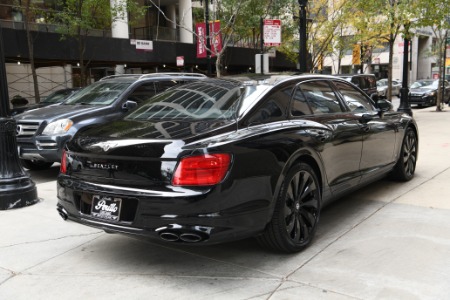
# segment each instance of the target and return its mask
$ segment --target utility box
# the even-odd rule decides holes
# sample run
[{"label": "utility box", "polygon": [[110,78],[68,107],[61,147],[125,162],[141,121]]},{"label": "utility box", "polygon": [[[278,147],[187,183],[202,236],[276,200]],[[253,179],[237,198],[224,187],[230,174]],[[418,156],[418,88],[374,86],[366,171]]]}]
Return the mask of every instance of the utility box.
[{"label": "utility box", "polygon": [[269,72],[269,54],[265,53],[267,54],[256,54],[255,57],[255,73],[258,74],[268,74]]}]

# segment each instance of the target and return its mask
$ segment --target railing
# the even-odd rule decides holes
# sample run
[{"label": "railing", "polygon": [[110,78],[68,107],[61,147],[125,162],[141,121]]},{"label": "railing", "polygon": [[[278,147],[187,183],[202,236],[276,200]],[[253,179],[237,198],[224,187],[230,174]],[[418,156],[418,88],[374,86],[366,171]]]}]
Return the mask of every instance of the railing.
[{"label": "railing", "polygon": [[132,34],[134,39],[139,39],[157,41],[173,41],[180,42],[179,36],[179,32],[175,29],[166,27],[156,26],[151,26],[149,27],[140,27],[132,29],[133,33]]},{"label": "railing", "polygon": [[[56,33],[64,33],[64,27],[59,25],[43,23],[29,23],[29,27],[31,31],[47,32]],[[9,20],[0,20],[1,24],[3,28],[9,28],[19,30],[25,30],[25,26],[24,22],[13,21]],[[87,35],[90,36],[107,37],[111,37],[111,30],[96,30],[94,29],[89,31]]]}]

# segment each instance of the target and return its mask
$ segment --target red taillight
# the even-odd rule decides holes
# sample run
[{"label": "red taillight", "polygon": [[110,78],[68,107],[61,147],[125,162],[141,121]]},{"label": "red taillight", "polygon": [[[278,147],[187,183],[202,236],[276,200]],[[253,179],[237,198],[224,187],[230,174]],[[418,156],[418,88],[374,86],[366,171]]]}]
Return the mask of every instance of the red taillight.
[{"label": "red taillight", "polygon": [[186,157],[181,160],[175,172],[172,180],[172,184],[178,186],[185,185],[190,186],[214,185],[221,182],[224,178],[229,168],[231,158],[229,154],[207,154],[196,156]]},{"label": "red taillight", "polygon": [[64,150],[62,151],[61,162],[60,169],[60,173],[65,174],[66,174],[67,170],[67,167],[66,162],[67,164],[66,151]]}]

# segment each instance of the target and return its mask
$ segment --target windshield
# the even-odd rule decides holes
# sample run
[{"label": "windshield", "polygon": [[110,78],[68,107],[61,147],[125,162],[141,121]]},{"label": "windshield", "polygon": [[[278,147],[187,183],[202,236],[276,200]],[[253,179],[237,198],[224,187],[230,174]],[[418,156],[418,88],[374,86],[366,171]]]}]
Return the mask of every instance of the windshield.
[{"label": "windshield", "polygon": [[61,102],[67,98],[68,96],[72,94],[72,90],[64,90],[62,91],[57,91],[51,94],[41,101],[43,103],[57,103]]},{"label": "windshield", "polygon": [[108,105],[114,102],[118,97],[121,94],[131,85],[131,82],[105,82],[101,81],[92,84],[88,86],[79,92],[68,99],[64,104],[69,105],[81,104],[90,105]]},{"label": "windshield", "polygon": [[429,88],[437,88],[438,81],[430,80],[421,80],[414,82],[411,86],[411,88],[424,88],[422,87]]},{"label": "windshield", "polygon": [[236,82],[216,81],[214,83],[201,81],[180,86],[157,95],[144,102],[140,108],[127,115],[125,119],[136,120],[202,120],[216,120],[214,119],[230,120],[235,118],[237,107],[240,105],[243,95],[248,95],[245,87]]}]

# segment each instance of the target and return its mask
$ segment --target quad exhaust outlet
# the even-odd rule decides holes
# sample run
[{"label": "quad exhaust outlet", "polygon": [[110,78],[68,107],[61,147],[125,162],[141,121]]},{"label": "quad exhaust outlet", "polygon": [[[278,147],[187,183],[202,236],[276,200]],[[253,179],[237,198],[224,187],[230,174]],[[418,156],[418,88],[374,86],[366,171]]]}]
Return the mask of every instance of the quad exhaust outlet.
[{"label": "quad exhaust outlet", "polygon": [[167,226],[161,227],[155,230],[159,235],[162,240],[169,242],[174,242],[195,243],[203,241],[209,239],[210,233],[212,229],[211,227],[199,226],[185,226],[174,224],[172,224]]}]

